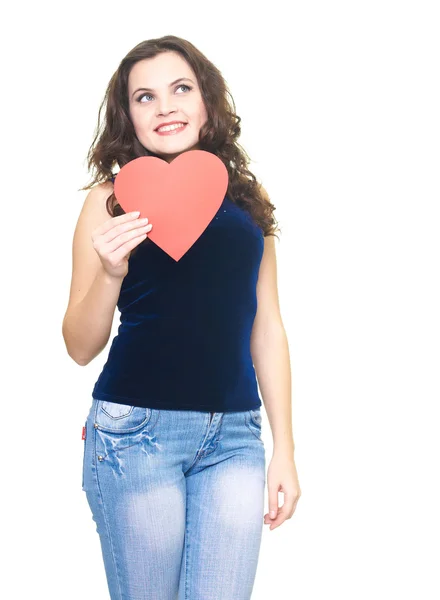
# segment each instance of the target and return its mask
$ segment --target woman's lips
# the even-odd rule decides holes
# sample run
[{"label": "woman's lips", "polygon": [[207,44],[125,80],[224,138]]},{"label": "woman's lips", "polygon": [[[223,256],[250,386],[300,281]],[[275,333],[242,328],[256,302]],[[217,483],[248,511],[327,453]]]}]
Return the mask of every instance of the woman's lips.
[{"label": "woman's lips", "polygon": [[165,136],[178,134],[186,129],[187,124],[182,125],[184,126],[180,126],[174,129],[166,131],[157,131],[156,129],[156,133],[161,136]]}]

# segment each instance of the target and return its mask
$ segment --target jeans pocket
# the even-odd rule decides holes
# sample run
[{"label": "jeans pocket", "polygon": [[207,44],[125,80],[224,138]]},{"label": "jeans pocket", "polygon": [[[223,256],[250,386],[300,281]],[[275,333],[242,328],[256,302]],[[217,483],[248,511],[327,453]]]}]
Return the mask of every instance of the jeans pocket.
[{"label": "jeans pocket", "polygon": [[98,460],[104,460],[108,455],[112,455],[131,447],[142,443],[144,439],[149,437],[157,421],[160,410],[143,407],[98,400],[94,417],[94,427],[96,432],[95,443],[95,450],[98,455]]},{"label": "jeans pocket", "polygon": [[133,433],[146,426],[150,420],[152,415],[152,409],[99,400],[95,418],[95,428],[101,431],[118,434]]},{"label": "jeans pocket", "polygon": [[258,440],[262,441],[261,435],[262,433],[262,423],[261,408],[251,409],[245,412],[245,422],[248,428],[254,435]]},{"label": "jeans pocket", "polygon": [[258,409],[253,409],[249,410],[250,416],[254,424],[261,429],[262,417],[260,408],[256,408]]}]

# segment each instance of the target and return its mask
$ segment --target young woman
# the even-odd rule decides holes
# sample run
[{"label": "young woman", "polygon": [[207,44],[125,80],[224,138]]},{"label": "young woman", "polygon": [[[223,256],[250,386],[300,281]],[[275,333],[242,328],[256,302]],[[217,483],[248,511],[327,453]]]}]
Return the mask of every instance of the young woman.
[{"label": "young woman", "polygon": [[[228,100],[229,91],[218,69],[189,42],[173,35],[141,42],[123,59],[107,87],[105,125],[98,129],[89,153],[89,167],[97,170],[78,220],[73,241],[73,269],[69,303],[63,323],[63,334],[69,355],[81,366],[90,363],[108,343],[116,305],[121,313],[121,323],[94,389],[84,432],[83,486],[100,539],[111,600],[181,599],[200,600],[248,600],[252,594],[264,521],[272,530],[293,515],[300,492],[295,464],[291,420],[289,351],[279,307],[273,237],[276,225],[268,195],[247,167],[249,159],[236,141],[240,134],[239,118]],[[220,208],[201,236],[178,262],[147,238],[154,224],[124,213],[113,192],[113,170],[140,156],[154,156],[170,162],[182,152],[199,149],[215,154],[228,169],[229,186]],[[272,430],[274,451],[266,478],[265,446],[261,434],[261,405],[257,377]],[[267,480],[269,513],[264,515],[264,489]],[[284,505],[278,507],[278,491],[284,492]]]}]

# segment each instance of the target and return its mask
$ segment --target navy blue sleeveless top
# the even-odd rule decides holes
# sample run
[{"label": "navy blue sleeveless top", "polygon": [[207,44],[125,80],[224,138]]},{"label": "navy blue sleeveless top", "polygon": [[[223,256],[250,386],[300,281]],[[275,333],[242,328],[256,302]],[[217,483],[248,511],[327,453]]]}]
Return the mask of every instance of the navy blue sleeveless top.
[{"label": "navy blue sleeveless top", "polygon": [[220,412],[255,409],[261,406],[256,377],[250,350],[250,338],[257,307],[256,287],[264,246],[264,233],[247,211],[239,207],[226,195],[218,211],[206,229],[184,256],[177,262],[151,240],[140,244],[129,258],[129,270],[122,283],[117,305],[121,314],[117,335],[113,338],[107,359],[91,394],[95,399],[150,408]]}]

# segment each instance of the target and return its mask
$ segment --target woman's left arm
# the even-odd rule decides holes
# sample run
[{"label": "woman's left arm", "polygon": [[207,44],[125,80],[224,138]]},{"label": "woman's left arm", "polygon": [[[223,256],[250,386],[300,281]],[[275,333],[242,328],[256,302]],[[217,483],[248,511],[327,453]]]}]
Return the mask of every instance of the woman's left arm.
[{"label": "woman's left arm", "polygon": [[[264,251],[260,267],[257,285],[257,311],[251,334],[251,354],[263,400],[273,436],[273,455],[268,469],[267,480],[269,499],[269,513],[264,516],[265,524],[270,524],[270,531],[292,517],[301,493],[294,458],[294,444],[292,426],[290,357],[287,338],[280,312],[277,279],[277,269],[274,236],[265,236],[264,241]],[[284,505],[278,506],[278,491],[284,492]]]}]

